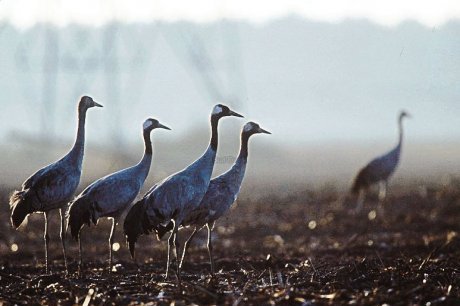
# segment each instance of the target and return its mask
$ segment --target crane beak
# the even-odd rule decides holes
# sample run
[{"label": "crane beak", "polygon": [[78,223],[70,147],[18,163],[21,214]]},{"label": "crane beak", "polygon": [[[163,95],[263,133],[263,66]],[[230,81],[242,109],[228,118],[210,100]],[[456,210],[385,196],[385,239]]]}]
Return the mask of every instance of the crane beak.
[{"label": "crane beak", "polygon": [[272,133],[268,131],[261,128],[260,127],[258,132],[261,133],[270,134]]},{"label": "crane beak", "polygon": [[158,126],[158,128],[162,128],[168,130],[172,130],[170,128],[166,126],[159,123]]},{"label": "crane beak", "polygon": [[100,104],[94,101],[93,100],[93,105],[97,107],[102,107],[104,106]]},{"label": "crane beak", "polygon": [[241,117],[239,118],[244,118],[244,116],[242,116],[242,115],[235,112],[234,111],[230,111],[229,115],[232,116]]}]

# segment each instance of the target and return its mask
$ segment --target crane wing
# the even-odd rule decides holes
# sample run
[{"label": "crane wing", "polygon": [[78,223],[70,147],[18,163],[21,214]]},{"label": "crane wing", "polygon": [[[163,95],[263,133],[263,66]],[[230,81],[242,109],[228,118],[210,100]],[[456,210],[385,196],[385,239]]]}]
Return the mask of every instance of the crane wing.
[{"label": "crane wing", "polygon": [[26,180],[22,185],[23,190],[28,189],[33,187],[44,173],[47,172],[52,165],[49,165],[37,171],[28,178]]},{"label": "crane wing", "polygon": [[148,196],[147,209],[149,216],[154,216],[159,219],[168,220],[175,217],[178,213],[192,208],[200,202],[206,190],[200,186],[205,184],[196,184],[195,179],[189,176],[180,174],[177,174],[167,179],[157,186]]},{"label": "crane wing", "polygon": [[129,206],[136,197],[141,187],[141,182],[132,178],[130,175],[122,175],[125,173],[115,173],[115,174],[99,179],[84,190],[81,195],[83,197],[90,197],[96,204],[95,208],[98,212],[99,216],[105,216],[120,213]]},{"label": "crane wing", "polygon": [[72,197],[80,181],[80,172],[71,167],[66,167],[57,163],[55,163],[39,170],[25,181],[23,184],[23,189],[32,189],[36,192],[37,196],[41,203],[53,204],[54,203],[65,201]]},{"label": "crane wing", "polygon": [[365,168],[368,175],[373,183],[374,182],[384,179],[388,178],[393,172],[396,168],[399,161],[399,153],[396,149],[391,151],[386,154],[376,158],[369,163]]}]

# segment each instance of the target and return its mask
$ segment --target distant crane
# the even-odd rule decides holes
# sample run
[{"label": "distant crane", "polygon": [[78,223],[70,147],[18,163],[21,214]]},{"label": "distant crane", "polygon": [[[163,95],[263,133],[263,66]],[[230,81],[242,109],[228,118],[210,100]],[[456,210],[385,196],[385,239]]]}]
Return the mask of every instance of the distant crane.
[{"label": "distant crane", "polygon": [[397,146],[389,152],[381,156],[374,159],[361,169],[355,179],[351,189],[351,193],[358,196],[358,203],[355,211],[361,211],[363,205],[365,194],[370,186],[376,183],[379,183],[380,190],[379,191],[379,200],[383,200],[386,196],[387,187],[389,178],[393,174],[399,163],[403,138],[403,128],[402,124],[403,118],[411,116],[405,111],[401,111],[398,118],[399,136],[399,140]]},{"label": "distant crane", "polygon": [[170,129],[154,119],[149,118],[143,124],[143,134],[145,149],[144,154],[140,162],[134,166],[117,172],[104,177],[96,181],[89,186],[71,203],[68,213],[68,223],[67,227],[70,227],[72,237],[79,241],[79,271],[81,271],[82,263],[81,230],[84,224],[90,226],[91,222],[96,225],[99,218],[106,217],[112,219],[112,225],[109,240],[109,273],[112,269],[112,254],[113,236],[116,225],[120,216],[137,196],[149,172],[152,158],[152,146],[150,136],[150,132],[156,128]]},{"label": "distant crane", "polygon": [[[214,275],[214,263],[212,255],[212,248],[211,233],[216,220],[225,214],[236,200],[244,177],[247,163],[248,153],[248,143],[249,137],[255,134],[261,133],[272,134],[263,129],[256,123],[252,122],[247,122],[242,129],[240,151],[238,157],[231,169],[219,176],[211,180],[207,191],[199,206],[188,215],[182,224],[184,226],[194,226],[194,230],[185,243],[180,264],[180,269],[182,267],[187,249],[196,233],[206,225],[208,236],[207,245],[211,268],[211,274]],[[160,238],[165,231],[163,229],[163,233],[158,232]]]},{"label": "distant crane", "polygon": [[91,97],[83,96],[78,105],[78,128],[76,140],[73,147],[68,154],[59,160],[39,170],[26,180],[22,186],[22,190],[13,192],[9,202],[12,211],[11,216],[11,220],[13,227],[17,229],[28,215],[34,212],[43,212],[45,219],[44,239],[45,241],[45,260],[46,272],[48,275],[49,270],[48,259],[48,244],[49,240],[48,229],[48,215],[51,210],[60,209],[61,225],[60,235],[64,257],[65,266],[67,272],[67,267],[64,224],[65,220],[65,208],[67,204],[73,196],[79,184],[81,175],[84,152],[86,111],[91,107],[103,107],[91,98]]},{"label": "distant crane", "polygon": [[166,271],[166,279],[168,276],[170,261],[170,255],[171,247],[174,247],[178,279],[180,280],[180,271],[178,259],[178,252],[179,246],[176,240],[178,228],[189,213],[199,205],[205,194],[208,188],[214,165],[218,143],[218,123],[221,118],[227,116],[243,117],[243,116],[231,110],[225,105],[219,104],[213,108],[211,116],[211,127],[212,133],[210,143],[207,149],[202,156],[193,163],[183,170],[172,175],[161,182],[153,186],[142,199],[133,205],[127,215],[124,224],[124,230],[132,257],[134,258],[135,243],[141,234],[147,234],[161,224],[167,225],[172,221],[172,231],[168,241],[168,255]]}]

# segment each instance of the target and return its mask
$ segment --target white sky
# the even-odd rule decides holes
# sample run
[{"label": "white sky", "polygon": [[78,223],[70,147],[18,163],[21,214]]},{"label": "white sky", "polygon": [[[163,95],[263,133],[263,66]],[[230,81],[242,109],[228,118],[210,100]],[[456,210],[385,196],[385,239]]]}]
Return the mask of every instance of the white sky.
[{"label": "white sky", "polygon": [[95,26],[99,26],[115,20],[123,22],[150,22],[155,20],[170,21],[185,20],[197,22],[209,22],[222,18],[235,18],[260,23],[289,14],[297,14],[312,20],[336,22],[349,18],[365,18],[382,25],[393,26],[407,19],[415,20],[427,26],[438,26],[449,20],[460,18],[460,0],[348,0],[239,0],[102,0],[0,0],[0,21],[8,21],[21,28],[26,28],[40,22],[51,22],[60,26],[64,26],[70,23],[77,23]]}]

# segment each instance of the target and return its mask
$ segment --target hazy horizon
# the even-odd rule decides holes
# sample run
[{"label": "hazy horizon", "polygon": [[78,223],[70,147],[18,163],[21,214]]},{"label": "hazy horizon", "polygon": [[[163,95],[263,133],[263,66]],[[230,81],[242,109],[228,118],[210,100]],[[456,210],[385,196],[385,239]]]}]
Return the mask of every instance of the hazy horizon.
[{"label": "hazy horizon", "polygon": [[[119,22],[96,27],[73,24],[62,28],[42,23],[23,30],[6,23],[0,28],[0,70],[0,88],[2,95],[0,118],[0,148],[4,156],[1,167],[3,174],[21,181],[30,173],[63,154],[72,145],[76,128],[76,105],[81,95],[88,94],[104,105],[104,109],[90,109],[87,120],[87,158],[91,177],[109,173],[137,161],[142,151],[141,125],[145,118],[154,117],[171,127],[172,131],[157,131],[153,136],[157,161],[152,168],[156,180],[180,169],[198,157],[207,145],[209,134],[209,114],[214,103],[223,102],[245,115],[245,119],[225,118],[220,125],[221,136],[219,156],[230,160],[237,155],[241,127],[248,121],[256,121],[273,135],[252,139],[249,181],[259,176],[282,183],[283,179],[348,182],[359,168],[372,158],[389,150],[396,144],[398,133],[396,119],[401,108],[410,112],[413,118],[404,121],[405,139],[401,167],[397,173],[398,178],[457,173],[460,166],[460,130],[458,126],[460,115],[458,77],[460,73],[460,20],[450,21],[441,26],[429,27],[421,23],[407,20],[391,27],[360,19],[349,19],[337,23],[313,21],[295,15],[258,24],[246,21],[224,20],[209,23],[175,22],[133,23],[127,24]],[[215,174],[223,172],[230,163],[217,164]],[[103,164],[105,154],[110,156]]]},{"label": "hazy horizon", "polygon": [[49,135],[64,139],[72,139],[75,128],[75,107],[80,95],[89,94],[106,107],[88,114],[88,133],[100,133],[102,142],[135,143],[143,119],[153,116],[170,125],[174,131],[168,137],[184,136],[190,130],[207,128],[209,113],[215,103],[224,102],[246,115],[245,121],[221,124],[237,131],[246,120],[253,120],[272,130],[274,139],[291,144],[317,142],[391,140],[396,138],[396,116],[401,109],[407,109],[414,117],[405,123],[407,137],[418,142],[460,141],[458,125],[460,89],[456,85],[460,71],[460,61],[455,50],[460,50],[460,21],[450,22],[439,28],[431,29],[413,22],[405,22],[392,29],[361,20],[351,20],[333,24],[290,17],[257,26],[244,22],[221,21],[210,24],[176,23],[134,24],[112,24],[106,27],[92,28],[73,25],[65,28],[54,28],[44,24],[22,32],[7,24],[0,33],[2,47],[0,89],[3,94],[0,137],[4,142],[10,133],[38,136]]}]

